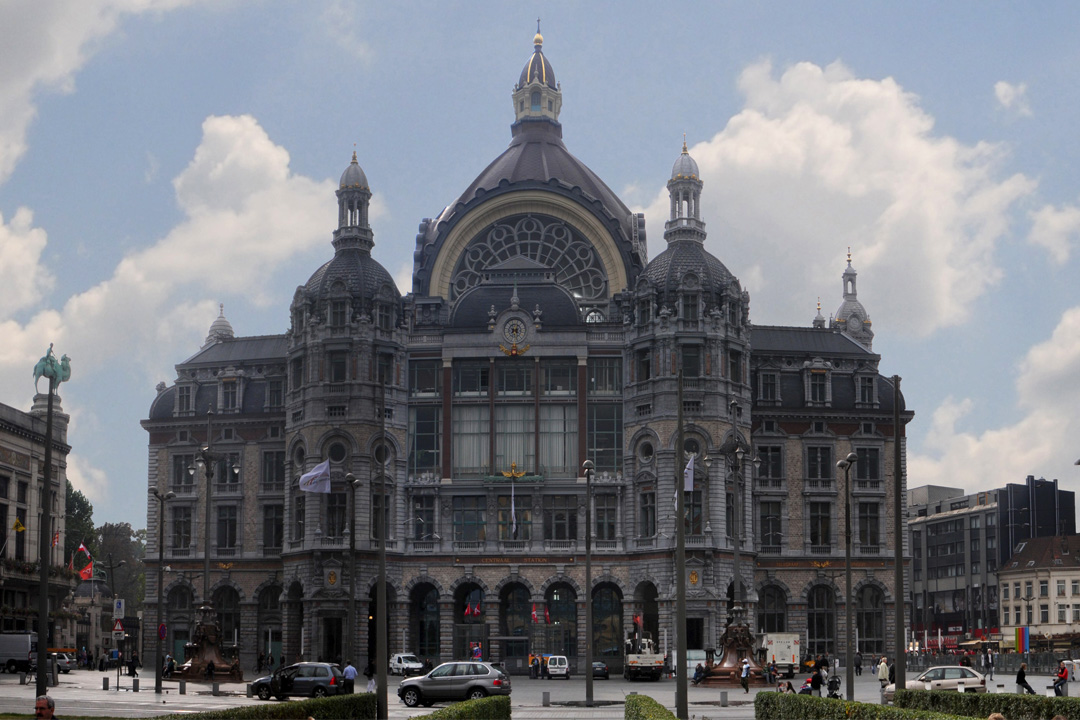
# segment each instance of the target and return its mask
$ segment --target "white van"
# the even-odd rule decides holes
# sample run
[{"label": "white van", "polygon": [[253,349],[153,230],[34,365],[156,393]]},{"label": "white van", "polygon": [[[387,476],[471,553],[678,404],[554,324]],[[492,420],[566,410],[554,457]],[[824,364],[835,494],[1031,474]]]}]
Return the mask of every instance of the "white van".
[{"label": "white van", "polygon": [[389,665],[389,670],[392,675],[397,674],[405,676],[423,674],[424,665],[414,654],[400,653],[392,655]]},{"label": "white van", "polygon": [[566,656],[558,655],[549,656],[547,665],[549,678],[562,677],[568,680],[570,677],[570,670],[568,661]]}]

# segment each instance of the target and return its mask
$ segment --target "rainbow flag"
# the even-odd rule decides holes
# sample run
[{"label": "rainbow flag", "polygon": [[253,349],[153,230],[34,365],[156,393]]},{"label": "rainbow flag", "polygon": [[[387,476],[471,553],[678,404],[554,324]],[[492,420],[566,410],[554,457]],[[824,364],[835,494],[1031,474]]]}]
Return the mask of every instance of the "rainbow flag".
[{"label": "rainbow flag", "polygon": [[1026,653],[1030,651],[1030,628],[1026,626],[1021,627],[1017,627],[1015,632],[1016,634],[1016,651],[1019,652]]}]

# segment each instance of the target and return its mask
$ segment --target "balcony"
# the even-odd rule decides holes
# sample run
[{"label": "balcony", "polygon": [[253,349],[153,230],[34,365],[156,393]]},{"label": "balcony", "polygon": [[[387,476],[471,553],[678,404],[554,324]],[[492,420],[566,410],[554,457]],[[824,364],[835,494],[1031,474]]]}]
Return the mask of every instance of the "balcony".
[{"label": "balcony", "polygon": [[170,483],[170,490],[180,496],[187,496],[194,495],[196,492],[194,483]]},{"label": "balcony", "polygon": [[545,540],[545,550],[549,552],[558,552],[573,553],[577,548],[577,540]]},{"label": "balcony", "polygon": [[634,539],[634,545],[636,549],[651,548],[657,548],[657,539],[654,535],[653,537],[638,537]]},{"label": "balcony", "polygon": [[238,557],[241,553],[241,548],[234,546],[219,547],[214,547],[214,553],[216,557]]},{"label": "balcony", "polygon": [[619,550],[619,540],[593,540],[592,547],[593,551],[610,552],[614,552]]},{"label": "balcony", "polygon": [[857,548],[857,554],[860,556],[878,556],[881,552],[881,546],[877,544],[869,545],[864,545],[860,544]]},{"label": "balcony", "polygon": [[705,535],[685,535],[685,547],[704,547],[706,543],[705,542]]},{"label": "balcony", "polygon": [[[393,539],[389,539],[385,541],[387,550],[396,550],[397,544],[397,540]],[[380,549],[381,541],[378,539],[372,539],[370,542],[371,549],[376,550]]]},{"label": "balcony", "polygon": [[505,540],[500,542],[500,550],[505,553],[522,553],[528,551],[528,541],[524,540]]},{"label": "balcony", "polygon": [[474,553],[480,553],[484,548],[484,541],[453,541],[453,548],[455,552]]},{"label": "balcony", "polygon": [[285,487],[284,481],[273,481],[269,482],[265,481],[260,484],[260,493],[265,494],[283,494]]},{"label": "balcony", "polygon": [[831,545],[810,545],[810,555],[831,555],[833,549]]},{"label": "balcony", "polygon": [[409,551],[418,554],[430,554],[436,552],[436,541],[430,540],[416,540],[409,543]]},{"label": "balcony", "polygon": [[240,495],[243,489],[241,483],[237,482],[227,482],[221,483],[215,482],[213,485],[213,493],[215,497]]},{"label": "balcony", "polygon": [[265,557],[272,557],[280,555],[283,549],[281,544],[270,546],[263,546],[262,551],[262,555]]},{"label": "balcony", "polygon": [[325,536],[318,538],[320,546],[324,548],[332,548],[343,549],[347,547],[347,541],[345,536],[341,535],[342,536]]},{"label": "balcony", "polygon": [[758,552],[760,555],[779,556],[781,553],[781,545],[763,545],[758,548]]},{"label": "balcony", "polygon": [[827,478],[823,479],[806,479],[804,484],[806,488],[817,490],[835,490],[835,479],[831,478]]},{"label": "balcony", "polygon": [[193,557],[193,548],[189,546],[187,547],[177,547],[169,548],[167,553],[169,556],[174,558]]}]

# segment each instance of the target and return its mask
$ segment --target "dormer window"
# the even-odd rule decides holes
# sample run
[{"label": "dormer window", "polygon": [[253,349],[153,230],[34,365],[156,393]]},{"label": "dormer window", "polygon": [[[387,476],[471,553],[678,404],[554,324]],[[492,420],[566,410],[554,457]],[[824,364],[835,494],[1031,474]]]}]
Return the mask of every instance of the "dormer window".
[{"label": "dormer window", "polygon": [[813,402],[824,403],[826,400],[826,385],[827,375],[823,373],[813,373],[810,377],[810,400]]},{"label": "dormer window", "polygon": [[644,326],[651,322],[651,300],[641,300],[638,304],[638,324]]},{"label": "dormer window", "polygon": [[763,401],[772,402],[778,400],[778,379],[776,373],[770,372],[762,372],[759,376],[759,399]]},{"label": "dormer window", "polygon": [[699,320],[698,294],[685,294],[682,298],[682,320],[689,322],[695,322]]},{"label": "dormer window", "polygon": [[222,381],[222,406],[224,410],[234,410],[237,408],[238,388],[238,382],[234,379]]},{"label": "dormer window", "polygon": [[347,351],[334,351],[329,353],[329,360],[328,364],[329,374],[329,382],[336,383],[344,383],[347,379]]},{"label": "dormer window", "polygon": [[330,325],[337,327],[345,326],[347,323],[347,301],[343,300],[336,300],[331,302]]},{"label": "dormer window", "polygon": [[390,305],[386,303],[379,303],[377,311],[377,321],[379,329],[386,331],[391,331],[393,324],[393,313]]},{"label": "dormer window", "polygon": [[192,411],[192,406],[191,402],[192,396],[192,388],[189,386],[182,386],[178,388],[177,399],[177,411],[182,413]]}]

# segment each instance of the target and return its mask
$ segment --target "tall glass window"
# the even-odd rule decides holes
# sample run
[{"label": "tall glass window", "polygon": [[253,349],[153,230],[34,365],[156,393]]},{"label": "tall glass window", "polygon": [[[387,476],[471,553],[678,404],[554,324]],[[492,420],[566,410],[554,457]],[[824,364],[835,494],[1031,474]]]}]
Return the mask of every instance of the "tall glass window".
[{"label": "tall glass window", "polygon": [[656,536],[657,531],[657,516],[656,495],[655,491],[647,490],[640,493],[639,536],[647,538]]},{"label": "tall glass window", "polygon": [[458,405],[453,407],[453,449],[452,456],[455,476],[478,477],[483,474],[492,472],[489,468],[490,458],[490,408],[486,405]]},{"label": "tall glass window", "polygon": [[547,594],[547,606],[551,620],[551,624],[565,628],[565,645],[561,648],[553,648],[549,651],[571,656],[577,656],[577,624],[576,595],[572,588],[564,584],[556,584],[549,588]]},{"label": "tall glass window", "polygon": [[784,591],[777,587],[771,585],[766,587],[762,593],[758,611],[758,631],[768,633],[785,632],[786,622],[787,599]]},{"label": "tall glass window", "polygon": [[622,404],[609,404],[589,403],[588,408],[588,419],[587,456],[593,460],[597,472],[617,473],[621,468],[619,462],[623,443]]},{"label": "tall glass window", "polygon": [[345,492],[334,492],[327,495],[326,515],[326,536],[332,538],[338,538],[342,537],[347,526],[346,522],[347,518],[347,497]]},{"label": "tall glass window", "polygon": [[410,626],[416,630],[416,650],[419,655],[426,658],[437,657],[439,653],[439,598],[437,590],[430,585],[425,584],[414,590],[414,601],[412,605],[412,616]]},{"label": "tall glass window", "polygon": [[782,479],[784,475],[781,446],[760,446],[758,449],[758,456],[761,461],[760,467],[758,469],[758,477],[762,479]]},{"label": "tall glass window", "polygon": [[588,395],[605,395],[620,394],[622,390],[622,362],[620,358],[589,358],[588,363]]},{"label": "tall glass window", "polygon": [[859,448],[856,450],[858,459],[855,468],[855,476],[857,480],[872,481],[880,480],[880,450],[877,448]]},{"label": "tall glass window", "polygon": [[292,526],[292,540],[301,540],[304,536],[305,515],[306,507],[306,499],[302,494],[294,497],[293,505]]},{"label": "tall glass window", "polygon": [[877,588],[872,586],[863,587],[858,593],[856,608],[859,643],[864,653],[883,653],[885,649],[885,613],[883,593]]},{"label": "tall glass window", "polygon": [[456,396],[487,396],[489,389],[489,379],[490,367],[487,362],[463,362],[453,364],[453,391]]},{"label": "tall glass window", "polygon": [[807,630],[808,646],[807,650],[811,656],[824,655],[832,655],[835,650],[835,604],[833,594],[826,586],[818,585],[811,589],[807,599]]},{"label": "tall glass window", "polygon": [[[372,539],[379,540],[390,536],[385,534],[386,530],[391,527],[390,523],[391,493],[375,493],[373,492],[371,496],[371,535]],[[380,483],[376,482],[375,487],[378,487]],[[384,477],[381,479],[385,481],[388,479]]]},{"label": "tall glass window", "polygon": [[593,658],[615,657],[621,655],[622,622],[623,606],[622,599],[617,589],[609,585],[602,585],[594,590],[593,603],[593,632],[594,636],[593,651]]},{"label": "tall glass window", "polygon": [[279,551],[283,546],[284,514],[284,506],[278,503],[263,506],[263,545],[265,550],[275,549]]},{"label": "tall glass window", "polygon": [[759,539],[762,547],[777,547],[781,546],[782,505],[781,501],[760,501],[759,506]]},{"label": "tall glass window", "polygon": [[228,550],[236,549],[238,540],[237,527],[238,508],[234,505],[226,505],[217,507],[217,547],[219,551],[228,549]]},{"label": "tall glass window", "polygon": [[544,538],[550,540],[577,540],[577,497],[572,495],[554,495],[543,497],[544,527]]},{"label": "tall glass window", "polygon": [[213,603],[218,615],[218,620],[223,644],[229,644],[238,645],[240,638],[241,616],[239,595],[233,587],[222,587],[214,594]]},{"label": "tall glass window", "polygon": [[875,502],[865,502],[859,503],[858,512],[859,523],[858,534],[859,542],[864,545],[871,546],[878,546],[881,540],[880,529],[880,505]]},{"label": "tall glass window", "polygon": [[453,498],[453,528],[455,541],[483,541],[486,537],[485,517],[486,501],[483,496],[461,496]]},{"label": "tall glass window", "polygon": [[811,480],[825,481],[833,479],[832,447],[828,446],[812,446],[807,448],[807,478]]},{"label": "tall glass window", "polygon": [[616,533],[618,507],[617,496],[613,494],[599,494],[594,496],[595,536],[596,540],[616,540]]},{"label": "tall glass window", "polygon": [[703,532],[703,502],[704,492],[698,488],[693,491],[684,491],[685,499],[685,533],[688,535],[701,535]]},{"label": "tall glass window", "polygon": [[496,469],[509,470],[512,463],[516,463],[519,470],[534,471],[536,467],[535,448],[535,409],[533,405],[497,405],[495,409],[496,449]]},{"label": "tall glass window", "polygon": [[546,405],[540,405],[540,450],[542,462],[541,475],[574,476],[577,472],[577,454],[578,422],[576,405]]},{"label": "tall glass window", "polygon": [[[498,517],[498,536],[500,540],[530,540],[532,520],[531,516],[532,504],[531,496],[515,493],[513,497],[509,494],[499,495],[497,499]],[[514,520],[516,516],[516,530]]]},{"label": "tall glass window", "polygon": [[441,391],[441,379],[442,375],[440,362],[436,360],[413,360],[409,362],[410,383],[409,387],[410,397],[423,397],[438,398]]},{"label": "tall glass window", "polygon": [[176,549],[186,549],[191,547],[192,539],[192,508],[189,506],[174,506],[171,508],[172,514],[172,547]]},{"label": "tall glass window", "polygon": [[438,406],[418,406],[409,408],[409,440],[410,444],[408,460],[410,474],[441,471],[440,444],[440,420],[442,408]]},{"label": "tall glass window", "polygon": [[414,530],[413,539],[417,541],[424,541],[433,540],[436,533],[435,522],[435,497],[428,495],[424,495],[413,498],[413,509],[414,515],[411,520]]},{"label": "tall glass window", "polygon": [[496,364],[496,372],[498,380],[497,387],[497,394],[501,396],[520,396],[533,394],[533,365],[516,362],[501,362]]},{"label": "tall glass window", "polygon": [[572,361],[541,361],[541,393],[546,396],[575,394],[577,390],[577,363]]},{"label": "tall glass window", "polygon": [[810,502],[809,507],[810,531],[809,536],[811,547],[828,548],[832,546],[831,529],[831,502]]}]

